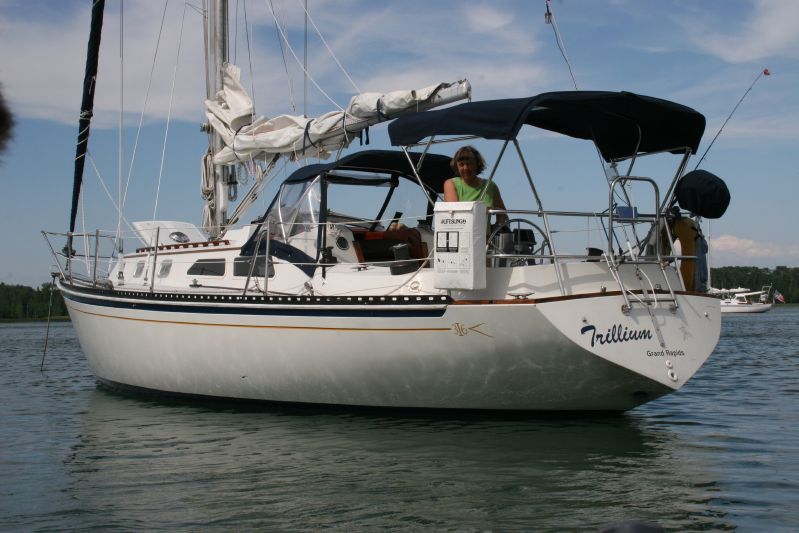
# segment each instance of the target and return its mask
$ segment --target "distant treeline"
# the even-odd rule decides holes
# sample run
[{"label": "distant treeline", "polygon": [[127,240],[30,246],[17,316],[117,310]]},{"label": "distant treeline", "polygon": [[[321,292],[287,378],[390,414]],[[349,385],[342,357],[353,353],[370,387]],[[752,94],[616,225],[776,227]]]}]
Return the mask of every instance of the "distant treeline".
[{"label": "distant treeline", "polygon": [[754,291],[760,290],[763,286],[772,285],[772,291],[779,291],[784,297],[786,303],[799,303],[799,268],[791,268],[783,266],[778,266],[774,269],[751,267],[729,267],[711,268],[711,283],[714,288],[721,289],[730,289],[740,287],[748,288]]},{"label": "distant treeline", "polygon": [[[711,269],[711,282],[714,289],[744,287],[759,291],[763,286],[771,285],[772,289],[780,292],[785,298],[786,303],[799,303],[799,269],[779,266],[774,269],[751,267],[724,267]],[[0,283],[0,319],[42,319],[47,317],[50,298],[51,284],[47,282],[38,288]],[[52,299],[52,317],[62,317],[68,315],[61,293],[55,290]]]},{"label": "distant treeline", "polygon": [[[48,308],[50,300],[51,284],[46,282],[39,288],[17,285],[7,285],[0,282],[0,319],[40,319],[48,317]],[[59,317],[68,315],[61,293],[56,290],[52,296],[52,317]]]}]

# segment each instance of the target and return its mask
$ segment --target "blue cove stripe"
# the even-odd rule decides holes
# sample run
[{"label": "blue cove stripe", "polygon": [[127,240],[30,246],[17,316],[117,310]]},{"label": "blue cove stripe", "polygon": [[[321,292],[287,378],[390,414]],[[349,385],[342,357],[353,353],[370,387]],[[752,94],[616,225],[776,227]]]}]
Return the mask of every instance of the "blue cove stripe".
[{"label": "blue cove stripe", "polygon": [[[61,291],[64,298],[77,302],[100,307],[110,308],[168,312],[225,315],[271,316],[358,317],[368,318],[373,317],[442,317],[446,309],[438,307],[429,309],[382,309],[377,304],[357,304],[358,308],[348,309],[325,309],[324,304],[313,308],[301,308],[293,309],[285,306],[276,308],[275,304],[266,303],[259,307],[244,307],[245,303],[252,305],[253,302],[241,302],[237,305],[233,302],[228,302],[229,307],[221,307],[212,303],[208,305],[182,305],[178,303],[160,303],[115,301],[96,298],[86,295],[79,295]],[[390,305],[398,305],[395,301]],[[311,301],[307,305],[314,305]]]}]

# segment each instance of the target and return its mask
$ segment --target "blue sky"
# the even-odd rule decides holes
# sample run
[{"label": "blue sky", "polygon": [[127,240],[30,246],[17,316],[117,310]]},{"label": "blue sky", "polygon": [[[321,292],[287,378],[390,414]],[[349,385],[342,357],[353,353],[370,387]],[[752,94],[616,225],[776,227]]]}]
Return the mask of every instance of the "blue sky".
[{"label": "blue sky", "polygon": [[[552,8],[580,89],[630,91],[673,100],[702,112],[709,120],[700,155],[758,73],[767,67],[772,75],[759,79],[701,165],[725,179],[732,193],[732,204],[723,218],[712,223],[713,265],[799,266],[796,205],[799,194],[799,8],[797,0],[706,0],[699,2],[655,0],[554,0]],[[151,220],[159,173],[161,177],[157,218],[200,223],[199,160],[206,142],[202,133],[204,91],[200,15],[181,1],[126,1],[122,40],[118,0],[108,0],[91,144],[92,161],[86,167],[85,207],[79,220],[88,230],[116,228],[116,216],[101,182],[116,200],[120,181],[131,177],[125,212],[128,220]],[[552,26],[544,23],[545,1],[403,1],[309,0],[312,20],[308,56],[310,74],[338,105],[344,106],[354,92],[420,88],[440,81],[471,80],[474,99],[516,97],[573,88],[568,69],[556,45]],[[77,123],[89,22],[89,1],[0,1],[0,82],[17,120],[15,135],[0,163],[0,210],[7,225],[0,264],[0,283],[37,285],[49,279],[51,260],[40,230],[67,230]],[[303,110],[303,77],[291,55],[284,66],[267,0],[246,1],[252,55],[248,58],[243,19],[245,0],[230,0],[233,30],[238,36],[230,51],[243,70],[245,87],[254,87],[257,113],[269,116]],[[602,180],[595,152],[589,164],[561,153],[553,139],[543,136],[532,160],[532,170],[543,183],[550,182],[556,209],[593,200],[574,176],[585,173]],[[272,0],[297,55],[302,57],[302,0]],[[335,107],[310,84],[305,105],[310,116]],[[507,205],[518,208],[514,186],[498,177]],[[119,164],[120,99],[124,100],[124,165]],[[349,82],[313,29],[315,24],[354,83]],[[385,127],[372,128],[372,148],[386,145]],[[272,197],[269,189],[256,209],[260,210]],[[167,151],[161,171],[161,152],[166,134]],[[163,14],[164,24],[157,55],[154,59]],[[135,159],[131,156],[141,120]],[[123,44],[124,69],[120,65],[120,40]]]}]

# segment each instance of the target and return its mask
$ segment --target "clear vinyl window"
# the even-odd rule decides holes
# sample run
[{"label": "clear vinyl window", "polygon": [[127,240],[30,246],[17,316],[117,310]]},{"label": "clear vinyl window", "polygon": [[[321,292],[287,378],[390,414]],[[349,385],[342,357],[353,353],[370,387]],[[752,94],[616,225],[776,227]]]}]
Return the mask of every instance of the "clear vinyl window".
[{"label": "clear vinyl window", "polygon": [[224,276],[225,272],[225,260],[222,258],[217,258],[215,259],[201,259],[195,262],[189,269],[187,273],[189,275],[202,276]]}]

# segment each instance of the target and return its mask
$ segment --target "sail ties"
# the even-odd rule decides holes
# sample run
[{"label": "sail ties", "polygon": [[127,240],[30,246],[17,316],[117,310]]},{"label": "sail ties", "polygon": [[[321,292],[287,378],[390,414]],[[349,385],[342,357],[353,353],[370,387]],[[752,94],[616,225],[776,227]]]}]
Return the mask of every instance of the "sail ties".
[{"label": "sail ties", "polygon": [[376,101],[376,114],[379,120],[381,121],[385,121],[390,119],[388,115],[385,114],[381,108],[381,105],[382,101],[379,97]]},{"label": "sail ties", "polygon": [[215,190],[213,180],[214,174],[213,156],[210,147],[202,158],[201,165],[201,186],[200,188],[201,196],[205,202],[203,206],[202,221],[202,227],[207,232],[211,232],[214,226],[213,217],[213,211],[215,207],[214,194]]},{"label": "sail ties", "polygon": [[202,198],[207,200],[213,196],[214,190],[213,175],[214,177],[213,160],[211,151],[209,148],[202,158],[201,169],[201,194]]},{"label": "sail ties", "polygon": [[[306,149],[306,141],[312,146],[316,146],[313,139],[311,137],[310,132],[310,128],[313,122],[313,118],[306,123],[304,130],[302,149],[301,153],[305,153]],[[342,122],[344,119],[342,116]]]}]

